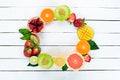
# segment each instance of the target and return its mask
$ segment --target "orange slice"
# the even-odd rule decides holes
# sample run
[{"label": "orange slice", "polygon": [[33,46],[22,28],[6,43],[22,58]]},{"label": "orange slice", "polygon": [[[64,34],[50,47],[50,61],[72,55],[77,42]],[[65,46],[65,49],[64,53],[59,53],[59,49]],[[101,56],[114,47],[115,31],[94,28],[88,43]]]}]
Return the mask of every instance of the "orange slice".
[{"label": "orange slice", "polygon": [[65,65],[66,61],[64,57],[59,56],[55,58],[54,62],[56,66],[61,67]]},{"label": "orange slice", "polygon": [[52,9],[48,8],[45,9],[41,12],[40,16],[43,20],[44,22],[48,23],[53,21],[54,17],[54,13]]},{"label": "orange slice", "polygon": [[79,70],[83,67],[84,63],[84,59],[82,55],[77,52],[75,52],[71,54],[67,57],[67,66],[73,70],[76,70],[74,71]]},{"label": "orange slice", "polygon": [[90,46],[88,42],[84,40],[83,41],[79,41],[76,46],[76,51],[82,54],[83,55],[88,54],[88,53],[90,50]]}]

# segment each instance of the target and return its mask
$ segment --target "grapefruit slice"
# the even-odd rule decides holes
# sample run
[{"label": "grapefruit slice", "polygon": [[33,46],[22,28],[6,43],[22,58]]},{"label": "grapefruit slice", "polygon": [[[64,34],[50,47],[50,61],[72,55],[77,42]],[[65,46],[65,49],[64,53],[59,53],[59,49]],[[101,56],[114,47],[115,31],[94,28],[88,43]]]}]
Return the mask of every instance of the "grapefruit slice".
[{"label": "grapefruit slice", "polygon": [[45,9],[41,12],[40,16],[43,20],[44,22],[48,23],[53,21],[54,17],[54,13],[52,9],[48,8]]},{"label": "grapefruit slice", "polygon": [[61,67],[65,65],[66,61],[64,57],[60,56],[59,56],[55,58],[54,61],[55,65],[59,67]]},{"label": "grapefruit slice", "polygon": [[73,52],[75,53],[70,54],[67,58],[66,62],[68,67],[71,69],[76,71],[81,69],[82,68],[84,64],[84,60],[83,56],[79,53],[77,52]]}]

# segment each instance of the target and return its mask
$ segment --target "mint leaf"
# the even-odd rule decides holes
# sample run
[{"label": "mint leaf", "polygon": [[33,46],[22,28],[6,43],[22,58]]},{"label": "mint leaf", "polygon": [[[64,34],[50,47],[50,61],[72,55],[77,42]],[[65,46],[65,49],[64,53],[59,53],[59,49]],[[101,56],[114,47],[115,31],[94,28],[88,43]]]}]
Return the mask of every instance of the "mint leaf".
[{"label": "mint leaf", "polygon": [[66,64],[62,67],[62,71],[67,71],[68,67]]},{"label": "mint leaf", "polygon": [[26,40],[30,40],[31,32],[27,29],[19,29],[19,31],[23,36],[19,39]]},{"label": "mint leaf", "polygon": [[24,36],[19,39],[26,40],[30,40],[30,38],[31,34],[24,34],[26,35],[22,35]]},{"label": "mint leaf", "polygon": [[89,40],[88,42],[90,46],[90,49],[93,50],[99,49],[98,45],[92,40]]},{"label": "mint leaf", "polygon": [[27,29],[19,29],[19,32],[24,35],[27,34],[31,34],[31,32]]},{"label": "mint leaf", "polygon": [[38,64],[34,65],[33,65],[29,63],[27,66],[31,66],[34,67],[38,66]]}]

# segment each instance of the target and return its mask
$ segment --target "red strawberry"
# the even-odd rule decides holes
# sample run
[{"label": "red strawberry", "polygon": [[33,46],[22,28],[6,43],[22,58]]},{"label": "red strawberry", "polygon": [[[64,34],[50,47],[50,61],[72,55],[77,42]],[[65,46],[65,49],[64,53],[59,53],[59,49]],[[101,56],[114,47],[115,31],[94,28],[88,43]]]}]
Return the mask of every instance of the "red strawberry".
[{"label": "red strawberry", "polygon": [[27,57],[31,57],[32,55],[32,49],[28,47],[25,47],[24,50],[24,55]]},{"label": "red strawberry", "polygon": [[76,16],[75,13],[71,13],[68,19],[67,20],[67,21],[72,22],[74,22],[76,20]]},{"label": "red strawberry", "polygon": [[34,47],[33,50],[32,55],[34,56],[38,56],[40,54],[41,50],[39,47]]},{"label": "red strawberry", "polygon": [[43,25],[43,21],[41,21],[39,17],[33,17],[33,18],[29,20],[28,25],[28,26],[32,33],[36,34],[37,33],[42,31],[40,30],[42,30],[44,26]]},{"label": "red strawberry", "polygon": [[91,60],[91,56],[90,55],[86,55],[84,56],[85,62],[90,62]]},{"label": "red strawberry", "polygon": [[73,23],[75,27],[81,27],[83,24],[83,22],[81,18],[80,19],[76,19]]},{"label": "red strawberry", "polygon": [[33,41],[29,40],[27,40],[24,45],[24,47],[26,47],[33,48],[34,44]]}]

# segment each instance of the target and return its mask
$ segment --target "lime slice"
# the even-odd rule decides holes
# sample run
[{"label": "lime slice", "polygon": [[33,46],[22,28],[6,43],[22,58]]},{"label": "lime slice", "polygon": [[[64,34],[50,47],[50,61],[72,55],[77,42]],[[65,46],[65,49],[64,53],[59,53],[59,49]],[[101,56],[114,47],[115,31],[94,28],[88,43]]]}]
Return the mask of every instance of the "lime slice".
[{"label": "lime slice", "polygon": [[37,58],[38,60],[37,56],[33,56],[31,57],[30,57],[29,61],[31,65],[35,65],[38,64]]}]

